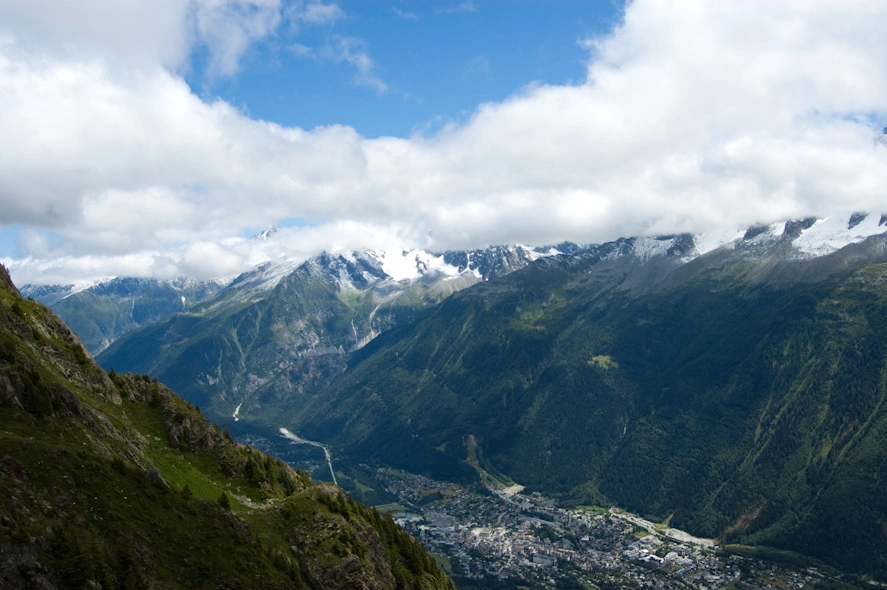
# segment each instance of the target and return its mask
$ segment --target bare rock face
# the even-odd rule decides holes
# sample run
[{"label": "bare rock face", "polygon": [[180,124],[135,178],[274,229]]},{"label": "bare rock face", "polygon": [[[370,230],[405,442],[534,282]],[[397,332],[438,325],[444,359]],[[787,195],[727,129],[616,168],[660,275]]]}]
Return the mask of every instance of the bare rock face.
[{"label": "bare rock face", "polygon": [[319,567],[315,564],[306,565],[304,572],[313,586],[319,590],[391,590],[395,588],[393,576],[388,572],[391,581],[378,577],[378,572],[366,571],[360,559],[354,555],[347,555],[338,562],[328,567]]},{"label": "bare rock face", "polygon": [[194,422],[187,416],[183,417],[175,415],[165,424],[169,446],[175,449],[185,449],[197,452],[212,451],[217,445],[218,434],[208,423],[200,422]]},{"label": "bare rock face", "polygon": [[8,590],[30,589],[49,590],[54,590],[58,587],[49,579],[49,570],[39,561],[36,549],[32,547],[19,547],[8,545],[0,545],[0,586]]},{"label": "bare rock face", "polygon": [[0,373],[0,406],[11,406],[20,412],[24,411],[20,398],[24,391],[24,385],[20,377],[16,373],[6,374]]},{"label": "bare rock face", "polygon": [[170,483],[161,475],[160,471],[156,468],[150,468],[147,473],[148,481],[153,485],[160,488],[166,489],[170,489]]},{"label": "bare rock face", "polygon": [[191,434],[190,429],[190,422],[187,418],[183,418],[180,422],[170,421],[166,423],[167,437],[169,445],[174,449],[178,449],[186,446]]},{"label": "bare rock face", "polygon": [[[308,492],[316,497],[321,504],[341,513],[333,512],[328,519],[316,514],[308,518],[314,531],[307,535],[298,522],[294,547],[300,556],[304,574],[314,588],[321,590],[394,590],[398,586],[390,566],[387,553],[376,531],[364,523],[352,519],[349,514],[344,493],[336,486],[323,484]],[[325,555],[323,559],[311,558],[318,548],[318,541],[328,544],[321,547]]]}]

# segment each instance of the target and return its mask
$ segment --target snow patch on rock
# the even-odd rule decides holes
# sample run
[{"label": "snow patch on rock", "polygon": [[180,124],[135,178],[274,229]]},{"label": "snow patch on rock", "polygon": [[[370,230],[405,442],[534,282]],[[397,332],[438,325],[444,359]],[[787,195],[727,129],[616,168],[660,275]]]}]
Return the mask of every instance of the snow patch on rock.
[{"label": "snow patch on rock", "polygon": [[847,219],[840,217],[830,217],[819,220],[809,228],[802,231],[799,237],[794,240],[793,246],[796,251],[805,256],[815,257],[827,255],[851,244],[860,242],[871,236],[887,233],[887,226],[879,224],[879,216],[870,214],[852,227],[848,227]]},{"label": "snow patch on rock", "polygon": [[727,229],[708,232],[694,236],[694,243],[695,249],[694,256],[690,258],[703,255],[722,247],[733,245],[744,236],[746,229]]}]

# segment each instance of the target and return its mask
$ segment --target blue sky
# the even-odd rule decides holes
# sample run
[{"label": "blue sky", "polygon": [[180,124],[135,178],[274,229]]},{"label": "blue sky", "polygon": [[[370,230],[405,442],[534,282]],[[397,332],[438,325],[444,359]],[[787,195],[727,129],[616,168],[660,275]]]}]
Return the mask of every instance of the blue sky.
[{"label": "blue sky", "polygon": [[[883,190],[887,183],[887,146],[880,133],[887,121],[887,3],[879,0],[796,2],[709,0],[546,1],[538,0],[392,0],[9,0],[0,4],[0,259],[18,283],[70,283],[114,276],[229,278],[268,259],[304,259],[325,250],[425,248],[436,252],[496,244],[594,243],[629,236],[734,231],[739,226],[803,217],[885,212]],[[261,243],[247,238],[275,223],[285,228]]]},{"label": "blue sky", "polygon": [[[197,51],[186,79],[193,90],[207,100],[218,97],[242,109],[252,117],[305,128],[337,124],[353,126],[364,138],[392,135],[404,138],[414,133],[433,133],[445,123],[462,123],[483,102],[502,101],[529,83],[572,84],[584,82],[588,52],[580,46],[580,41],[607,31],[617,24],[621,3],[614,0],[587,1],[563,0],[552,2],[522,0],[483,2],[385,2],[373,0],[339,2],[342,15],[332,22],[294,27],[284,23],[275,34],[250,48],[242,57],[237,75],[219,76],[207,71],[207,48]],[[330,38],[350,40],[352,52],[362,54],[372,61],[372,74],[386,89],[356,82],[360,72],[340,56],[306,57],[293,47],[304,47],[316,51],[337,43]]]}]

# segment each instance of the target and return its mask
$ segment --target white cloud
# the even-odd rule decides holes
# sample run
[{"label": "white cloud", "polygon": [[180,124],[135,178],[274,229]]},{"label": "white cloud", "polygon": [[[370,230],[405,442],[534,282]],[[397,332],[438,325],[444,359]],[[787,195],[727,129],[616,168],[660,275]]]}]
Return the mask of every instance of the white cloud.
[{"label": "white cloud", "polygon": [[311,24],[328,24],[345,18],[346,14],[337,4],[325,4],[317,2],[306,4],[298,16],[298,19]]},{"label": "white cloud", "polygon": [[408,20],[418,21],[420,18],[418,14],[400,9],[396,7],[392,7],[391,10],[392,13],[401,18]]},{"label": "white cloud", "polygon": [[140,1],[112,0],[31,0],[0,3],[0,34],[16,39],[23,48],[55,57],[76,57],[87,60],[96,59],[122,67],[161,65],[176,70],[185,68],[194,45],[205,45],[209,53],[209,75],[214,76],[230,76],[238,71],[240,58],[253,42],[273,34],[281,20],[281,0],[162,0]]},{"label": "white cloud", "polygon": [[326,3],[315,1],[306,3],[302,0],[295,0],[283,7],[283,13],[293,33],[299,33],[302,25],[316,26],[327,26],[348,18],[347,13],[336,3]]},{"label": "white cloud", "polygon": [[[638,0],[626,6],[624,22],[610,34],[586,41],[590,56],[587,82],[573,86],[530,86],[503,102],[480,105],[468,121],[425,137],[364,139],[349,127],[333,126],[308,131],[252,120],[225,102],[204,102],[175,74],[188,50],[188,27],[181,24],[199,5],[168,2],[163,9],[179,17],[145,14],[146,27],[171,40],[170,48],[135,30],[127,69],[108,57],[123,42],[96,23],[80,22],[68,40],[54,39],[53,27],[36,16],[0,11],[0,22],[19,19],[0,31],[0,223],[29,226],[22,236],[27,258],[7,261],[17,282],[61,282],[106,275],[231,274],[267,258],[310,255],[324,249],[402,244],[444,249],[510,242],[599,241],[629,235],[699,231],[718,225],[764,222],[841,210],[884,212],[883,187],[887,186],[887,152],[872,140],[887,118],[887,40],[882,32],[887,6],[884,2],[724,2]],[[301,46],[306,57],[351,65],[361,83],[381,92],[386,88],[362,41],[341,35],[320,49]],[[258,36],[274,34],[276,3],[255,3],[228,50],[216,47],[219,74],[236,70],[238,58]],[[217,12],[201,39],[220,39],[246,3],[200,4]],[[307,220],[307,227],[289,228],[264,243],[235,237],[293,217]]]},{"label": "white cloud", "polygon": [[198,0],[195,7],[196,28],[200,38],[210,51],[209,75],[214,76],[230,76],[238,72],[240,58],[252,43],[273,33],[281,21],[280,0]]},{"label": "white cloud", "polygon": [[291,49],[296,56],[312,59],[321,62],[344,63],[352,67],[356,71],[352,80],[355,85],[369,87],[380,95],[388,92],[388,85],[377,75],[377,68],[367,49],[367,45],[365,41],[357,37],[333,34],[321,48],[314,48],[298,43],[292,44]]},{"label": "white cloud", "polygon": [[442,10],[442,12],[447,14],[468,13],[474,13],[479,11],[479,7],[472,1],[468,0],[458,4]]},{"label": "white cloud", "polygon": [[177,68],[185,64],[190,50],[189,12],[193,9],[190,0],[154,0],[150,2],[134,2],[99,0],[13,0],[0,3],[0,36],[13,37],[24,46],[55,56],[70,55],[92,58],[102,55],[110,55],[129,63],[154,64]]}]

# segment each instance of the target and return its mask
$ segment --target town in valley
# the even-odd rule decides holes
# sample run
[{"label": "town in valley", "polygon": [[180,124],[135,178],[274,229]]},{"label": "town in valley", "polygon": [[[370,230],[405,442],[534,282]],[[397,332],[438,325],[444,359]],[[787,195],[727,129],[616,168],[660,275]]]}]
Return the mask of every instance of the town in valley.
[{"label": "town in valley", "polygon": [[[461,588],[543,588],[550,589],[627,588],[759,589],[884,587],[873,580],[853,577],[793,554],[773,552],[764,560],[754,548],[736,546],[722,547],[713,540],[694,537],[665,523],[656,523],[619,508],[594,506],[566,508],[536,492],[530,493],[517,484],[507,486],[491,481],[480,468],[481,484],[465,486],[391,468],[362,465],[356,470],[337,468],[338,484],[365,504],[382,494],[391,501],[374,507],[390,515],[430,551]],[[272,450],[298,468],[309,471],[315,479],[329,480],[332,464],[313,446],[262,436],[254,432],[239,438],[255,447]],[[383,486],[383,491],[369,486]]]}]

